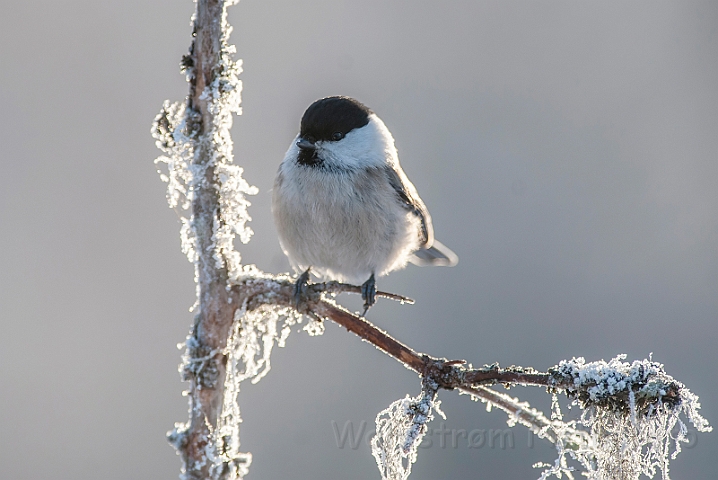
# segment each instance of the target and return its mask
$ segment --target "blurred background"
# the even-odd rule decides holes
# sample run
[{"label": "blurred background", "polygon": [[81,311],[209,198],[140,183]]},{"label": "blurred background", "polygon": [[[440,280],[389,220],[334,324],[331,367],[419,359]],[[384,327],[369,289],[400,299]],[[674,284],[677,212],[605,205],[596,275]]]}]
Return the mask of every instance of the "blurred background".
[{"label": "blurred background", "polygon": [[[241,249],[244,261],[271,272],[288,271],[269,212],[273,176],[307,106],[318,97],[340,94],[354,96],[375,110],[395,136],[402,164],[431,211],[437,237],[460,256],[454,269],[408,267],[379,281],[380,288],[416,298],[415,306],[402,306],[381,299],[368,318],[415,349],[438,356],[545,369],[574,355],[597,361],[625,352],[630,360],[652,356],[702,399],[704,416],[718,426],[718,90],[718,3],[710,1],[337,1],[243,1],[229,11],[239,58],[244,59],[243,115],[234,121],[235,158],[260,193],[252,199],[254,239]],[[44,0],[5,3],[0,20],[0,162],[0,280],[0,479],[175,479],[181,465],[164,434],[188,415],[177,368],[194,301],[193,269],[179,250],[179,217],[169,208],[153,159],[158,155],[149,128],[164,99],[182,100],[188,89],[177,67],[190,42],[192,1],[137,1]],[[391,359],[332,324],[322,338],[296,332],[272,357],[273,371],[257,385],[246,385],[241,393],[243,450],[254,453],[250,479],[380,478],[367,444],[375,415],[398,398],[419,393],[419,378]],[[517,427],[504,433],[506,416],[451,392],[440,393],[447,421],[436,420],[415,466],[411,479],[538,478],[535,461],[554,462],[554,448]],[[692,433],[690,446],[671,464],[673,479],[713,479],[718,468],[718,435]],[[511,392],[546,410],[551,398],[538,389],[514,388]],[[352,424],[357,447],[336,440]],[[479,439],[499,431],[505,443]]]}]

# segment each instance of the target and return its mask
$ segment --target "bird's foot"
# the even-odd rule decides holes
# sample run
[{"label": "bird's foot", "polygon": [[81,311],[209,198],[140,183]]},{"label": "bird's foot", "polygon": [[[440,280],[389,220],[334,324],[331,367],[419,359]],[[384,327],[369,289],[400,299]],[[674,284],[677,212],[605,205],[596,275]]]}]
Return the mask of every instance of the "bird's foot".
[{"label": "bird's foot", "polygon": [[376,303],[376,294],[377,292],[375,282],[375,277],[373,273],[368,280],[362,284],[361,289],[361,295],[364,302],[364,310],[361,316],[364,317],[370,307]]},{"label": "bird's foot", "polygon": [[306,293],[309,280],[311,267],[310,267],[300,275],[295,283],[294,292],[294,299],[295,305],[298,309]]}]

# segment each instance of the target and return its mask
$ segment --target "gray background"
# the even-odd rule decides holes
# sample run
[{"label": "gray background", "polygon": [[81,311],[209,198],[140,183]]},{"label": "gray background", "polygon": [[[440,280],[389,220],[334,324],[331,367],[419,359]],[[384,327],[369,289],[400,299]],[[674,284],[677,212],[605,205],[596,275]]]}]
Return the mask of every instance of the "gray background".
[{"label": "gray background", "polygon": [[[271,180],[304,110],[316,98],[337,93],[355,96],[376,110],[395,136],[403,165],[433,214],[437,237],[457,251],[461,263],[454,269],[408,268],[379,281],[380,287],[417,298],[415,307],[380,301],[369,317],[410,346],[429,353],[473,362],[530,365],[542,369],[578,354],[594,360],[626,352],[631,359],[652,355],[702,398],[706,418],[718,425],[718,326],[718,2],[315,1],[309,2],[244,0],[230,11],[240,58],[244,58],[244,115],[235,121],[236,158],[260,192],[252,201],[254,240],[241,248],[245,260],[272,272],[287,271],[269,214]],[[191,268],[179,250],[178,218],[166,205],[163,188],[152,161],[158,154],[148,130],[164,99],[182,100],[187,89],[177,63],[189,44],[191,1],[45,1],[4,3],[0,17],[0,225],[2,329],[0,335],[0,479],[173,479],[180,465],[163,434],[187,415],[177,370],[178,349],[190,325],[194,290]],[[260,384],[243,388],[243,448],[255,454],[250,479],[379,478],[368,447],[337,449],[331,423],[370,421],[393,400],[419,391],[417,378],[394,361],[331,324],[322,338],[295,333],[273,359],[274,370]],[[539,441],[530,449],[525,428],[514,428],[514,448],[467,448],[466,441],[421,450],[412,479],[537,478],[534,461],[553,461],[552,446]],[[718,469],[718,436],[704,433],[672,465],[673,479],[710,479]],[[502,429],[506,417],[450,392],[443,392],[446,428]],[[510,391],[547,409],[550,397],[537,390],[518,388]]]}]

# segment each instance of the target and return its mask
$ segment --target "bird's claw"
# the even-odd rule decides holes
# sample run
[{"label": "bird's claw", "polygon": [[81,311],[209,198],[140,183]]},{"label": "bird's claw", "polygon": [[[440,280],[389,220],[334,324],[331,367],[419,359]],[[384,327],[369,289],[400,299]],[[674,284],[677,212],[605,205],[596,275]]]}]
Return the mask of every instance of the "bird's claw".
[{"label": "bird's claw", "polygon": [[307,290],[307,286],[309,281],[310,275],[310,268],[309,268],[300,275],[295,283],[294,290],[294,297],[295,307],[298,309],[300,305]]},{"label": "bird's claw", "polygon": [[364,317],[370,307],[376,303],[376,292],[375,277],[373,273],[368,280],[361,286],[361,296],[364,301],[364,310],[361,316]]}]

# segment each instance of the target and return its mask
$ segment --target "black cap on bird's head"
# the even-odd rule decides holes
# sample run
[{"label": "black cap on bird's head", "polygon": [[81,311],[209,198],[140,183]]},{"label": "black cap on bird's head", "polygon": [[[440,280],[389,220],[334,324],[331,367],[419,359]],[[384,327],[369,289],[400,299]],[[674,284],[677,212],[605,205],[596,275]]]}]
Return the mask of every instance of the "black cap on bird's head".
[{"label": "black cap on bird's head", "polygon": [[305,165],[316,165],[322,162],[317,156],[316,147],[316,141],[338,141],[342,139],[352,130],[363,127],[369,123],[369,117],[373,112],[367,107],[353,98],[342,96],[332,96],[318,100],[308,107],[301,120],[299,137],[296,144],[300,149],[298,162]]},{"label": "black cap on bird's head", "polygon": [[300,126],[300,137],[312,143],[322,140],[327,141],[338,141],[353,129],[362,127],[368,124],[370,116],[373,112],[367,107],[353,98],[342,96],[321,98],[308,107],[302,118]]}]

